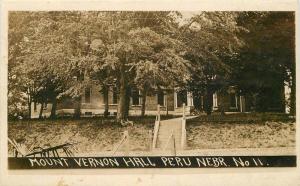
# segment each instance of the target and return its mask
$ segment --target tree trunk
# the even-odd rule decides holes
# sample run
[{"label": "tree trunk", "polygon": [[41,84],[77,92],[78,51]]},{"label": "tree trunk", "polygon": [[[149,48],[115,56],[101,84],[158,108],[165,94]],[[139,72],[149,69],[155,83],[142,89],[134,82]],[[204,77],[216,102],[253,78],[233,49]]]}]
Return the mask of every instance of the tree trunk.
[{"label": "tree trunk", "polygon": [[39,115],[39,119],[42,119],[43,112],[44,102],[43,103],[42,101],[40,110]]},{"label": "tree trunk", "polygon": [[125,107],[125,119],[127,119],[129,115],[130,103],[131,92],[131,88],[128,86],[126,86],[126,92]]},{"label": "tree trunk", "polygon": [[117,116],[117,120],[119,121],[127,119],[126,116],[126,91],[127,83],[125,77],[125,73],[124,64],[121,68],[120,75],[120,80],[119,97],[118,103]]},{"label": "tree trunk", "polygon": [[28,118],[31,118],[31,107],[32,99],[29,93],[27,100],[28,102]]},{"label": "tree trunk", "polygon": [[207,92],[204,98],[204,109],[207,115],[211,115],[212,110],[213,94],[211,90],[210,89],[209,87],[207,91]]},{"label": "tree trunk", "polygon": [[219,101],[218,99],[219,106],[218,104],[220,112],[221,115],[225,115],[225,110],[224,101],[222,100]]},{"label": "tree trunk", "polygon": [[57,101],[56,96],[53,96],[51,100],[52,104],[51,113],[50,117],[51,119],[55,119],[56,117],[56,113]]},{"label": "tree trunk", "polygon": [[37,109],[37,103],[38,102],[34,101],[34,111],[38,110]]},{"label": "tree trunk", "polygon": [[166,102],[165,105],[166,103],[166,115],[168,116],[169,115],[168,102],[168,92],[165,93],[166,99],[165,98]]},{"label": "tree trunk", "polygon": [[142,92],[142,99],[141,112],[141,116],[144,117],[145,115],[145,109],[146,103],[147,91],[144,89]]},{"label": "tree trunk", "polygon": [[74,118],[79,119],[81,115],[81,102],[82,98],[83,97],[79,96],[75,98],[75,107],[74,114]]},{"label": "tree trunk", "polygon": [[108,95],[108,86],[104,85],[103,88],[102,92],[103,90],[103,95],[105,107],[104,112],[104,118],[107,118],[108,117],[109,107],[108,98],[109,100]]}]

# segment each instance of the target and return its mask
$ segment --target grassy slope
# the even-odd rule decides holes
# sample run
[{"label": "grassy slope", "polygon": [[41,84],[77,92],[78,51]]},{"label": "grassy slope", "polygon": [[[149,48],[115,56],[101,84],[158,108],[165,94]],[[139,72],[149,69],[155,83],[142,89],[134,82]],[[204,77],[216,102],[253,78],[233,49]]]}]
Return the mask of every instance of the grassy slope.
[{"label": "grassy slope", "polygon": [[[68,142],[81,142],[77,146],[79,153],[109,151],[113,150],[120,140],[122,136],[123,131],[128,130],[130,137],[130,150],[135,151],[144,151],[149,149],[149,130],[153,130],[155,117],[147,117],[145,118],[131,118],[135,124],[133,127],[122,127],[113,121],[113,119],[93,118],[88,118],[79,120],[63,119],[53,120],[9,121],[8,126],[8,135],[11,139],[15,139],[27,147],[35,147],[37,146],[44,147],[48,145],[54,146]],[[291,147],[295,146],[295,122],[291,121],[280,122],[278,121],[273,122],[261,120],[242,122],[235,121],[231,122],[226,121],[220,122],[215,122],[203,121],[197,118],[187,122],[187,137],[189,149],[235,148],[252,147]],[[12,154],[11,147],[9,144],[9,153]],[[233,116],[226,116],[227,119]]]},{"label": "grassy slope", "polygon": [[[57,120],[53,121],[49,120],[16,121],[10,121],[8,124],[8,137],[22,143],[27,147],[34,147],[38,146],[43,147],[49,145],[53,146],[69,142],[81,142],[76,146],[81,153],[87,152],[112,151],[121,139],[123,131],[128,130],[130,137],[131,150],[147,150],[149,144],[145,142],[149,139],[148,131],[154,127],[154,122],[155,118],[147,118],[138,122],[136,120],[134,127],[122,127],[112,120],[103,120],[99,118],[95,118],[91,119],[71,120]],[[9,144],[9,151],[11,155],[11,147]]]},{"label": "grassy slope", "polygon": [[265,148],[272,147],[295,147],[295,142],[296,128],[294,119],[288,118],[288,116],[283,114],[260,114],[254,113],[252,114],[238,114],[228,115],[223,118],[220,116],[208,118],[206,117],[195,118],[187,123],[187,142],[190,149],[201,149],[234,148],[257,148],[261,147]]}]

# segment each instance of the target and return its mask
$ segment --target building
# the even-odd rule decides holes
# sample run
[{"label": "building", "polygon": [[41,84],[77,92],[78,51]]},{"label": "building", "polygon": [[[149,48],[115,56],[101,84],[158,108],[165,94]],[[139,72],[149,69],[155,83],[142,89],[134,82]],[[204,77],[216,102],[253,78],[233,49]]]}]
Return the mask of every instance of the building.
[{"label": "building", "polygon": [[[147,96],[145,114],[148,115],[156,115],[158,105],[160,105],[160,110],[161,114],[170,114],[177,115],[182,114],[184,103],[185,105],[185,110],[187,115],[193,114],[194,110],[203,111],[204,105],[204,97],[197,98],[192,95],[192,93],[185,91],[177,91],[174,89],[166,92],[158,91],[153,95]],[[220,106],[224,112],[246,112],[251,110],[251,103],[243,96],[239,96],[237,90],[233,87],[229,87],[226,93],[215,92],[212,97],[213,112],[220,111]],[[103,95],[99,90],[99,86],[91,86],[90,88],[86,88],[81,100],[81,116],[84,117],[98,116],[103,115],[105,105]],[[141,103],[142,105],[141,92],[136,89],[131,92],[129,115],[141,115]],[[64,99],[57,102],[57,115],[66,116],[74,114],[75,108],[75,102],[71,99]],[[116,115],[117,111],[118,97],[116,89],[110,88],[108,96],[109,110],[109,115]],[[32,109],[31,118],[38,118],[41,106],[40,104],[32,105]],[[44,104],[43,117],[49,117],[51,112],[51,104]]]}]

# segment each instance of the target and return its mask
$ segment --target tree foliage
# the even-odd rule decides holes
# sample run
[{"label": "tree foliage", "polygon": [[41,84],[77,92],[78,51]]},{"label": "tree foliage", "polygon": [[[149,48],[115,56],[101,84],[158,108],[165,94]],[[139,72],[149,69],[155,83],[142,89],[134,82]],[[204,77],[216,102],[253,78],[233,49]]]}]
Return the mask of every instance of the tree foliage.
[{"label": "tree foliage", "polygon": [[188,48],[188,52],[186,53],[186,57],[191,63],[192,68],[191,71],[192,76],[190,80],[187,88],[192,92],[194,97],[199,98],[204,95],[205,105],[205,111],[210,114],[212,107],[212,96],[214,92],[219,91],[228,86],[228,84],[232,70],[228,62],[236,57],[240,49],[243,45],[243,39],[238,37],[238,33],[240,33],[244,28],[237,25],[237,19],[239,14],[235,12],[201,12],[200,14],[196,15],[186,24],[182,28],[184,42]]},{"label": "tree foliage", "polygon": [[[9,109],[19,113],[18,108],[28,106],[28,113],[31,113],[31,102],[44,104],[49,102],[53,104],[51,116],[55,117],[57,101],[68,98],[73,98],[77,101],[76,114],[80,116],[81,99],[85,88],[95,83],[99,85],[99,90],[103,93],[105,100],[105,116],[108,112],[108,95],[109,87],[115,87],[118,92],[118,120],[127,119],[132,89],[141,89],[143,102],[142,113],[144,113],[147,95],[151,94],[160,89],[169,90],[176,87],[190,90],[195,97],[205,96],[206,100],[211,100],[212,94],[216,91],[221,91],[231,84],[236,84],[245,92],[251,92],[258,95],[267,85],[279,80],[288,82],[291,87],[295,90],[294,37],[294,15],[290,13],[250,12],[199,12],[183,23],[181,13],[169,11],[157,12],[126,12],[66,11],[50,12],[10,12],[9,17],[9,61],[8,65]],[[205,103],[207,113],[211,112],[211,102]],[[268,72],[269,76],[256,76],[259,72],[264,73]],[[274,80],[274,73],[278,79]]]},{"label": "tree foliage", "polygon": [[294,13],[288,12],[265,12],[261,13],[255,12],[245,12],[240,14],[238,24],[244,27],[247,31],[241,33],[240,37],[244,38],[246,44],[242,49],[236,61],[235,59],[236,66],[233,73],[232,80],[236,84],[242,89],[244,93],[250,94],[254,98],[255,102],[253,104],[257,111],[268,111],[268,107],[274,107],[277,105],[281,105],[279,109],[284,112],[285,107],[284,92],[284,86],[287,85],[291,88],[291,99],[290,104],[292,113],[294,112],[295,104],[295,32]]}]

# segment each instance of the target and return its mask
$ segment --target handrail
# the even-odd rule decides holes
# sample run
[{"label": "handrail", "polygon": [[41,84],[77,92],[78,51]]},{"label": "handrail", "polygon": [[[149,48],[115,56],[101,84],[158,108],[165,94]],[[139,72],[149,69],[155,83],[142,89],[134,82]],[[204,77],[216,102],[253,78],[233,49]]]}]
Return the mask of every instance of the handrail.
[{"label": "handrail", "polygon": [[124,131],[123,136],[116,148],[114,149],[113,154],[114,156],[115,154],[122,144],[126,142],[125,141],[129,140],[128,139],[128,131]]},{"label": "handrail", "polygon": [[172,149],[170,149],[174,151],[174,156],[176,156],[176,144],[175,137],[173,133],[173,129],[171,132],[171,134],[168,139],[166,145],[165,143],[165,148],[164,146],[163,150],[166,150],[171,140],[172,142],[173,140],[173,145],[174,145]]},{"label": "handrail", "polygon": [[155,123],[154,130],[154,134],[152,146],[152,149],[155,149],[156,147],[157,140],[159,128],[160,126],[160,118],[161,120],[160,115],[160,106],[158,103],[157,108],[157,113]]},{"label": "handrail", "polygon": [[181,149],[183,150],[185,148],[186,140],[186,123],[185,108],[185,104],[183,104],[183,114],[181,128],[182,129],[181,132]]},{"label": "handrail", "polygon": [[155,122],[154,131],[153,141],[152,145],[152,149],[155,149],[156,148],[158,133],[160,125],[160,121],[156,120]]},{"label": "handrail", "polygon": [[172,138],[173,136],[174,138],[173,131],[172,129],[171,134],[170,136],[169,136],[167,141],[163,149],[164,150],[166,150],[168,146],[170,141]]},{"label": "handrail", "polygon": [[157,108],[157,110],[156,121],[160,121],[160,105],[158,103]]}]

